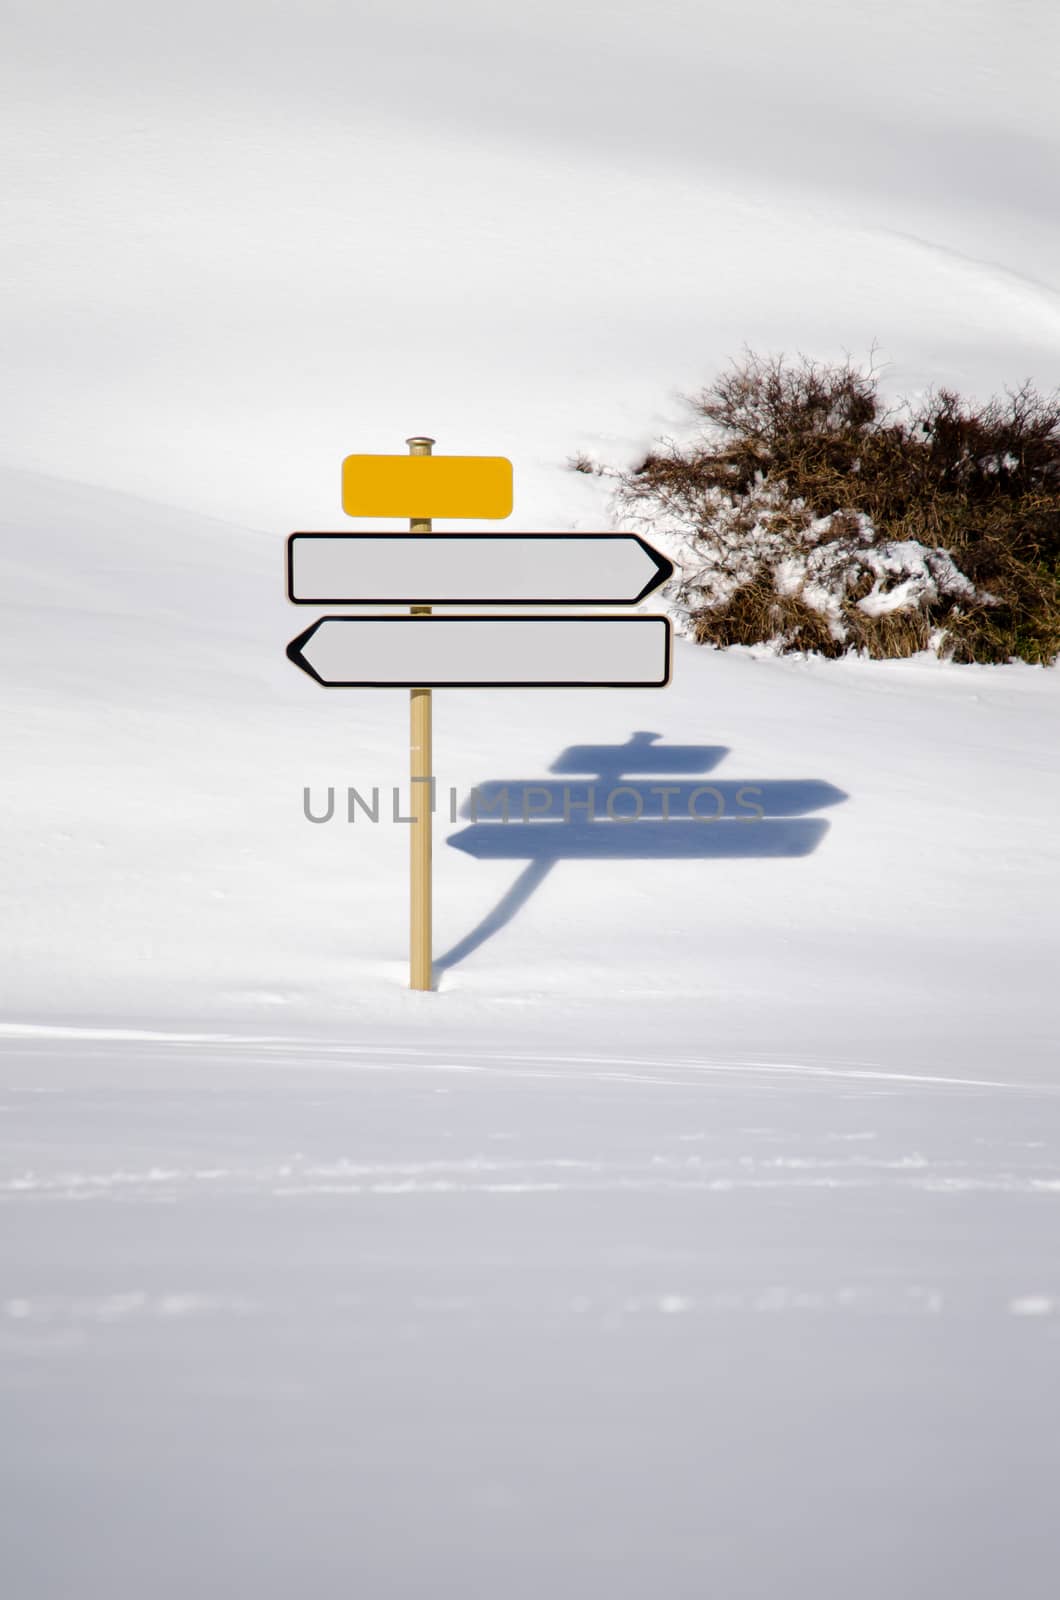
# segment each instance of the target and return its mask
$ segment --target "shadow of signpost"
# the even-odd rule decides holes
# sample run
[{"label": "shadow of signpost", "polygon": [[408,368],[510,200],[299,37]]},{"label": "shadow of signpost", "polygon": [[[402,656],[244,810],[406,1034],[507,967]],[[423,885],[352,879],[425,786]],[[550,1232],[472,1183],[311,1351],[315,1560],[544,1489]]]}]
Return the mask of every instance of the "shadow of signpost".
[{"label": "shadow of signpost", "polygon": [[[563,751],[549,769],[554,773],[580,775],[577,783],[522,780],[494,780],[478,785],[460,814],[474,818],[472,825],[449,837],[448,844],[478,859],[526,860],[529,864],[481,922],[434,963],[438,971],[453,967],[506,925],[555,867],[562,860],[690,860],[797,857],[812,853],[828,830],[827,821],[807,814],[846,800],[844,792],[827,782],[813,779],[701,781],[728,753],[724,746],[659,745],[660,735],[641,731],[621,745],[575,745]],[[694,772],[698,781],[673,779]]]}]

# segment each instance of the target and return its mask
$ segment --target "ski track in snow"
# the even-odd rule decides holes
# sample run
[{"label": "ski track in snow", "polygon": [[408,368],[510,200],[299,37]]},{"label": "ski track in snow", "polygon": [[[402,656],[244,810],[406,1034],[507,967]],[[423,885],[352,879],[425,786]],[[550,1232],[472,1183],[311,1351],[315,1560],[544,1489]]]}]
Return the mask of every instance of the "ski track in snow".
[{"label": "ski track in snow", "polygon": [[[278,1056],[285,1066],[293,1056],[317,1066],[329,1061],[368,1070],[401,1063],[452,1071],[499,1071],[533,1076],[532,1068],[548,1069],[547,1075],[573,1070],[580,1075],[673,1087],[690,1080],[660,1076],[660,1072],[757,1074],[933,1086],[986,1089],[1060,1097],[1060,1086],[978,1077],[893,1071],[873,1062],[818,1063],[747,1058],[726,1060],[579,1053],[482,1050],[462,1044],[456,1049],[308,1039],[286,1036],[169,1032],[154,1030],[9,1022],[0,1024],[0,1039],[63,1043],[136,1045],[145,1043],[198,1050],[211,1046],[232,1047],[235,1052],[252,1052],[262,1066]],[[619,1068],[640,1068],[640,1073],[622,1072]]]},{"label": "ski track in snow", "polygon": [[[601,1318],[605,1323],[616,1316],[699,1316],[728,1313],[813,1313],[931,1317],[942,1316],[959,1298],[936,1286],[913,1285],[874,1289],[856,1285],[827,1289],[776,1283],[752,1290],[727,1288],[700,1295],[674,1291],[612,1300],[582,1294],[546,1307],[551,1314]],[[0,1348],[14,1346],[20,1335],[50,1334],[77,1326],[219,1318],[275,1317],[290,1309],[283,1301],[255,1301],[245,1297],[184,1290],[153,1293],[139,1289],[92,1297],[10,1298],[0,1304],[7,1326],[0,1325]],[[1060,1293],[1020,1295],[975,1308],[979,1314],[1046,1318],[1060,1314]],[[459,1317],[486,1304],[466,1296],[411,1296],[410,1310],[444,1318]],[[314,1312],[353,1319],[366,1311],[367,1297],[339,1295],[313,1306]]]},{"label": "ski track in snow", "polygon": [[626,1190],[639,1192],[704,1191],[717,1194],[755,1189],[830,1189],[863,1190],[882,1186],[928,1193],[1000,1193],[1038,1195],[1060,1194],[1060,1173],[1025,1178],[1008,1172],[976,1175],[940,1169],[918,1154],[895,1159],[834,1161],[800,1158],[758,1161],[747,1155],[732,1163],[739,1171],[718,1171],[730,1164],[655,1155],[647,1159],[644,1171],[608,1167],[604,1163],[561,1158],[505,1163],[482,1160],[366,1164],[350,1161],[320,1164],[293,1162],[272,1167],[199,1169],[151,1168],[146,1170],[42,1175],[30,1171],[0,1183],[0,1198],[33,1197],[69,1200],[174,1196],[193,1188],[238,1193],[265,1193],[287,1198],[321,1195],[545,1194]]}]

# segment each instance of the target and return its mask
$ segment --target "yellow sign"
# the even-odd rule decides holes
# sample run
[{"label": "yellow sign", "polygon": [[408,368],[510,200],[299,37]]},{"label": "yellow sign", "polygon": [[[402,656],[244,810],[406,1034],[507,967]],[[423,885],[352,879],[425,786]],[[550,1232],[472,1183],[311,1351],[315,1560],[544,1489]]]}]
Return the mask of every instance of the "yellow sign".
[{"label": "yellow sign", "polygon": [[342,462],[342,502],[345,513],[352,516],[431,518],[470,518],[499,519],[509,516],[513,507],[513,477],[511,461],[500,457],[410,455],[351,455]]}]

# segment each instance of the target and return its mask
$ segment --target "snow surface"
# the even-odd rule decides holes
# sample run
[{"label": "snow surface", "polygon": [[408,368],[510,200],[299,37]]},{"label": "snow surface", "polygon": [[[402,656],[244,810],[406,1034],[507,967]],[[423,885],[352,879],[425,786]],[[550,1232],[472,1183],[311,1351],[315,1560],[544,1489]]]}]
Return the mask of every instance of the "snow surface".
[{"label": "snow surface", "polygon": [[[283,646],[317,614],[283,600],[283,538],[294,528],[339,529],[338,468],[348,450],[392,450],[425,427],[446,451],[507,452],[516,464],[515,530],[606,527],[606,485],[562,466],[579,449],[619,462],[684,421],[679,399],[746,343],[829,358],[880,341],[895,396],[943,381],[979,393],[1060,372],[1060,234],[1045,202],[1056,164],[1056,18],[1042,5],[769,3],[487,7],[188,4],[168,17],[107,0],[90,8],[21,7],[4,65],[5,153],[19,149],[1,325],[14,395],[0,470],[0,589],[4,719],[0,1053],[0,1474],[0,1579],[5,1600],[307,1594],[917,1599],[1052,1595],[1060,1552],[1054,1505],[1060,1458],[1060,1142],[1055,977],[1060,934],[1060,671],[796,659],[679,645],[669,690],[437,694],[436,994],[405,988],[407,825],[389,820],[392,786],[407,800],[407,695],[325,691],[290,666]],[[641,821],[561,819],[589,785],[638,790]],[[346,821],[348,788],[380,792],[381,822]],[[488,803],[507,789],[517,821],[469,813],[473,788]]]}]

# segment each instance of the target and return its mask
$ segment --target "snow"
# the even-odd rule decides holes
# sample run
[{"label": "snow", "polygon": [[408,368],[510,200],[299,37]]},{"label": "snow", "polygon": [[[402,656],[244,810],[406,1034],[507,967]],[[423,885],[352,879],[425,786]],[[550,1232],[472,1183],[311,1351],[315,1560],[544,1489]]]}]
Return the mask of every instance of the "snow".
[{"label": "snow", "polygon": [[4,1053],[3,1104],[17,1133],[17,1163],[0,1196],[18,1224],[17,1276],[0,1307],[4,1381],[6,1558],[26,1594],[290,1593],[293,1587],[407,1594],[458,1585],[465,1593],[698,1594],[707,1580],[724,1593],[991,1594],[1008,1574],[1049,1570],[1057,1448],[1051,1413],[1060,1291],[1055,1269],[1056,1101],[1053,1093],[867,1068],[681,1058],[531,1051],[523,1035],[507,1055],[464,1047],[94,1038],[86,1028],[78,1045],[59,1035],[16,1042]]},{"label": "snow", "polygon": [[[514,530],[607,528],[607,481],[564,469],[578,450],[620,464],[685,422],[679,399],[747,344],[829,358],[880,342],[893,396],[942,382],[983,395],[1026,377],[1051,388],[1060,355],[1060,235],[1042,202],[1056,158],[1054,24],[1032,7],[1011,27],[972,4],[555,6],[510,17],[470,0],[447,7],[187,5],[167,18],[108,0],[80,14],[21,8],[5,63],[6,151],[20,150],[2,322],[13,393],[0,476],[4,993],[0,1016],[0,1408],[0,1578],[13,1600],[290,1594],[815,1597],[1046,1595],[1057,1560],[1060,1115],[1054,994],[1060,931],[1060,671],[707,651],[680,639],[667,691],[441,692],[435,696],[437,993],[406,989],[407,854],[407,694],[325,691],[286,661],[283,646],[312,619],[283,599],[284,538],[295,528],[339,529],[338,465],[349,450],[396,450],[421,427],[447,452],[508,453],[516,464]],[[612,821],[606,797],[633,788],[644,815]],[[349,788],[381,795],[379,823],[345,805]],[[599,821],[575,809],[594,785]]]}]

